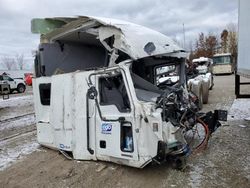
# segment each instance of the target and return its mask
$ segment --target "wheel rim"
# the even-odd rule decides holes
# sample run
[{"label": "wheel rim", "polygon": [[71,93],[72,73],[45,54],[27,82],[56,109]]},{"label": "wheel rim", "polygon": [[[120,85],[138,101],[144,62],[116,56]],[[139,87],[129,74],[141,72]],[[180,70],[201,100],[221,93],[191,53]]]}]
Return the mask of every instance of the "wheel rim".
[{"label": "wheel rim", "polygon": [[22,87],[19,87],[19,92],[22,93],[24,92],[24,87],[20,86]]}]

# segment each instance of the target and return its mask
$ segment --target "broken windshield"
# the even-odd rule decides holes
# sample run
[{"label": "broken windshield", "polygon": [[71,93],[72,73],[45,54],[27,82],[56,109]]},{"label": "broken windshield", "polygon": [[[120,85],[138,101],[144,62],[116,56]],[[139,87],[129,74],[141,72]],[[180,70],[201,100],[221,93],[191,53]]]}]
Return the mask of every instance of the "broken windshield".
[{"label": "broken windshield", "polygon": [[179,81],[179,77],[180,65],[174,64],[170,64],[172,65],[167,65],[161,66],[156,68],[155,73],[156,71],[156,78],[155,76],[157,86],[162,87],[163,84],[170,86],[174,85],[175,84]]},{"label": "broken windshield", "polygon": [[131,73],[131,76],[134,84],[136,95],[139,100],[150,102],[156,102],[158,96],[159,97],[162,93],[163,95],[163,91],[161,90],[153,84],[137,75],[133,73]]},{"label": "broken windshield", "polygon": [[[131,68],[131,76],[133,80],[136,93],[138,99],[144,101],[154,101],[155,103],[156,98],[160,96],[160,95],[171,87],[174,87],[180,84],[180,80],[184,80],[184,74],[181,74],[181,66],[184,62],[184,60],[181,64],[182,60],[174,57],[164,57],[160,58],[150,57],[142,60],[133,62]],[[183,75],[183,78],[180,76]]]}]

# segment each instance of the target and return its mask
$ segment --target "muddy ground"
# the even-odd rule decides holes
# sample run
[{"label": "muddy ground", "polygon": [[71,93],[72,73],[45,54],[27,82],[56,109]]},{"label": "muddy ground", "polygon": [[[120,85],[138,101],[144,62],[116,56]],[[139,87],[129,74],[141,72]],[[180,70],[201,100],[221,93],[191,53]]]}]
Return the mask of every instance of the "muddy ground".
[{"label": "muddy ground", "polygon": [[[32,187],[225,187],[229,188],[240,187],[245,188],[250,186],[250,123],[236,117],[231,114],[230,121],[226,123],[215,132],[209,142],[207,149],[201,153],[193,155],[189,158],[185,169],[181,171],[175,170],[168,164],[160,166],[154,165],[149,165],[143,169],[136,169],[111,163],[90,161],[72,161],[65,159],[62,155],[55,151],[41,147],[36,142],[36,133],[34,130],[34,118],[32,115],[33,110],[31,93],[28,92],[27,96],[13,103],[7,103],[0,101],[0,183],[0,187],[23,187],[27,188]],[[209,96],[209,104],[204,106],[204,111],[219,109],[229,110],[234,100],[234,76],[215,76],[215,85]],[[23,116],[16,119],[11,119],[8,123],[7,119],[12,117],[14,112],[14,116]],[[244,88],[245,91],[250,91],[250,88]]]}]

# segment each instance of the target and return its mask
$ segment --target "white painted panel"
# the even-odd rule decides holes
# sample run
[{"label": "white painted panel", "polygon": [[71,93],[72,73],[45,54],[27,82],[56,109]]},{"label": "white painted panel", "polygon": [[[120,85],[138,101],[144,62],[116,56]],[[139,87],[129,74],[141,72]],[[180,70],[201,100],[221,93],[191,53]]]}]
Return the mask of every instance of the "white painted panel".
[{"label": "white painted panel", "polygon": [[73,97],[69,95],[72,93],[72,79],[71,74],[61,74],[63,75],[58,75],[52,76],[51,85],[51,102],[50,121],[54,128],[55,143],[58,148],[65,150],[71,151],[72,149],[72,132],[71,115],[72,117],[71,110],[71,106],[72,108],[71,101]]},{"label": "white painted panel", "polygon": [[250,58],[249,54],[250,50],[250,16],[249,12],[250,8],[250,1],[248,0],[240,0],[239,13],[239,26],[238,53],[238,73],[243,76],[249,76],[250,78]]}]

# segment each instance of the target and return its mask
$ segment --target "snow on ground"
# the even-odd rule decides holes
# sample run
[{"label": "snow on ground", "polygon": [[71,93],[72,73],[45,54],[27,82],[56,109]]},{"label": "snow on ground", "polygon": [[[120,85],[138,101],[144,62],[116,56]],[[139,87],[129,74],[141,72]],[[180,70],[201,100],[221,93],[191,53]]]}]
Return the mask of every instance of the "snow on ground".
[{"label": "snow on ground", "polygon": [[24,156],[36,151],[39,146],[39,145],[37,142],[35,137],[34,136],[31,140],[27,140],[23,143],[14,147],[5,147],[7,146],[3,143],[5,142],[0,143],[0,171],[1,171],[13,164],[15,162],[23,158]]},{"label": "snow on ground", "polygon": [[189,176],[190,174],[190,179],[188,184],[193,188],[200,187],[201,185],[202,180],[203,176],[202,174],[204,170],[203,168],[197,165],[192,167],[194,168],[193,169],[195,170],[190,171]]},{"label": "snow on ground", "polygon": [[33,95],[29,95],[22,96],[14,95],[10,95],[10,98],[6,100],[0,99],[0,137],[11,137],[0,141],[0,171],[1,171],[8,167],[17,161],[23,158],[37,149],[39,145],[36,140],[35,132],[30,132],[32,127],[35,122],[35,115],[33,114],[34,110],[33,105]]},{"label": "snow on ground", "polygon": [[33,95],[29,95],[25,96],[22,96],[10,98],[6,100],[3,100],[1,97],[0,102],[0,108],[4,108],[8,107],[8,108],[17,106],[21,106],[26,104],[30,102],[31,100],[33,103]]},{"label": "snow on ground", "polygon": [[228,118],[229,122],[231,120],[244,120],[245,118],[249,118],[250,116],[250,99],[235,99],[232,106],[231,107],[228,114]]},{"label": "snow on ground", "polygon": [[20,119],[14,120],[16,121],[9,122],[5,122],[1,123],[0,127],[0,131],[5,130],[14,129],[12,128],[17,128],[26,127],[30,125],[35,124],[35,117],[32,113],[31,115],[29,115]]}]

